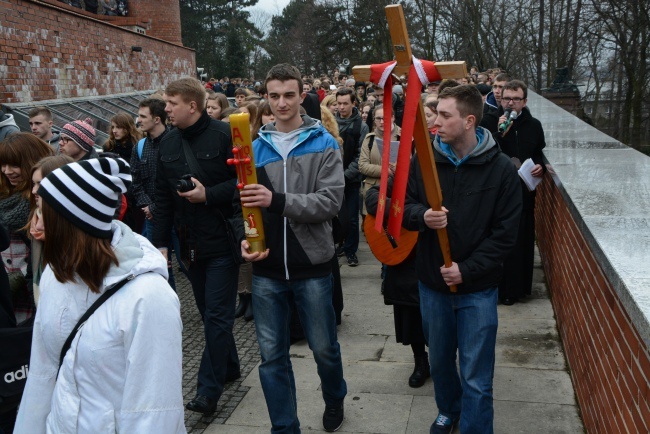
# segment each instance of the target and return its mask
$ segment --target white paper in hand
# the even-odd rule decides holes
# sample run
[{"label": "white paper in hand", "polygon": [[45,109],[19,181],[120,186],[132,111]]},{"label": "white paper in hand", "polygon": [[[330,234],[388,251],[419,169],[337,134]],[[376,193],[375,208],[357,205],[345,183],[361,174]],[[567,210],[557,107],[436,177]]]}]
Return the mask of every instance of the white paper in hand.
[{"label": "white paper in hand", "polygon": [[529,158],[523,162],[521,166],[518,171],[519,175],[522,179],[526,185],[529,191],[534,191],[539,183],[542,181],[543,177],[535,177],[530,174],[536,164]]},{"label": "white paper in hand", "polygon": [[[390,156],[389,163],[394,165],[397,161],[397,159],[399,148],[399,141],[390,141]],[[375,137],[375,144],[380,154],[383,155],[383,141],[381,138]]]}]

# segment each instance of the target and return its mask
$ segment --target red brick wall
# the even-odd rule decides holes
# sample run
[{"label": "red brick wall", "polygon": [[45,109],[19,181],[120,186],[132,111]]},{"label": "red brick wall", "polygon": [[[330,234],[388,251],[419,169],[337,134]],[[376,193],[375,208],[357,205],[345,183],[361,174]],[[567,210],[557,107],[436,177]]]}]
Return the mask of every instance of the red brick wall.
[{"label": "red brick wall", "polygon": [[130,9],[129,14],[137,16],[139,21],[144,22],[149,22],[147,33],[148,35],[182,45],[181,34],[181,24],[179,0],[165,0],[133,1],[133,0],[129,2]]},{"label": "red brick wall", "polygon": [[[188,75],[195,75],[195,54],[193,50],[154,37],[141,35],[105,22],[86,13],[77,13],[67,8],[38,1],[24,0],[0,0],[0,91],[0,103],[25,102],[49,99],[111,94],[163,88],[169,81]],[[152,1],[147,2],[169,7],[171,16],[178,13],[178,1],[175,0],[176,10],[171,5],[174,1]],[[142,52],[131,52],[131,46],[142,46]],[[161,8],[155,17],[165,17],[166,10]],[[180,23],[174,32],[180,42]],[[171,24],[167,29],[172,32]]]},{"label": "red brick wall", "polygon": [[549,175],[538,188],[536,216],[537,237],[559,330],[563,342],[585,427],[589,433],[650,433],[650,356],[647,348],[632,323],[611,283],[603,272],[570,211],[561,193]]}]

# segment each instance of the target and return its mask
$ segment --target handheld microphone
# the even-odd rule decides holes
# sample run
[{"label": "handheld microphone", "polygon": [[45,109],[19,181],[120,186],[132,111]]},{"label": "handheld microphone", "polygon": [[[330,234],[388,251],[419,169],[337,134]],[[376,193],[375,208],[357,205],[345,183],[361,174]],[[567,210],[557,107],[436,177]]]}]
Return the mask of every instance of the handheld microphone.
[{"label": "handheld microphone", "polygon": [[503,123],[499,125],[498,130],[499,133],[503,134],[509,127],[512,122],[517,116],[517,112],[513,110],[508,110],[503,114],[505,114],[507,118]]}]

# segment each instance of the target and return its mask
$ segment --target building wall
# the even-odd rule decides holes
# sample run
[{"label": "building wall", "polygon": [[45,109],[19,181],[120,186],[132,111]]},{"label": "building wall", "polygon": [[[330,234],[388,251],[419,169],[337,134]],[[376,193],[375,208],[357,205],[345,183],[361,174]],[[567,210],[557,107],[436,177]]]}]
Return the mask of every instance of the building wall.
[{"label": "building wall", "polygon": [[[141,6],[140,13],[151,13],[154,18],[147,36],[113,25],[85,12],[77,13],[69,7],[61,7],[53,3],[30,0],[0,0],[0,99],[1,103],[39,101],[39,100],[110,94],[163,88],[169,81],[188,75],[195,76],[195,52],[180,45],[180,24],[178,0],[150,0],[130,3],[145,5],[158,5],[155,11]],[[132,52],[131,46],[141,47],[143,52]],[[151,34],[166,35],[166,40],[155,38]]]},{"label": "building wall", "polygon": [[621,302],[614,288],[591,251],[563,196],[551,177],[547,175],[542,184],[538,187],[536,217],[537,238],[559,330],[570,367],[573,382],[587,432],[594,433],[650,433],[650,356],[647,348]]},{"label": "building wall", "polygon": [[143,1],[130,1],[130,15],[136,16],[140,21],[149,23],[147,35],[181,45],[181,25],[179,0],[155,0]]}]

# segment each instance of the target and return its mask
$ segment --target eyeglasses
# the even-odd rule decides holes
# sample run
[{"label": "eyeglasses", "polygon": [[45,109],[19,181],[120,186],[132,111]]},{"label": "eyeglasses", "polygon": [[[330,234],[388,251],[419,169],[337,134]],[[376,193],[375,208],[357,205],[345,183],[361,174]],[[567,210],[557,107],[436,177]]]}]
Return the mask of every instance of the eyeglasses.
[{"label": "eyeglasses", "polygon": [[502,97],[501,100],[507,103],[512,102],[518,103],[524,100],[525,98],[516,97],[514,98],[506,97]]},{"label": "eyeglasses", "polygon": [[383,122],[384,121],[384,117],[375,117],[374,119],[377,121]]}]

